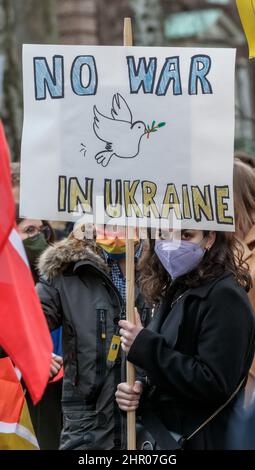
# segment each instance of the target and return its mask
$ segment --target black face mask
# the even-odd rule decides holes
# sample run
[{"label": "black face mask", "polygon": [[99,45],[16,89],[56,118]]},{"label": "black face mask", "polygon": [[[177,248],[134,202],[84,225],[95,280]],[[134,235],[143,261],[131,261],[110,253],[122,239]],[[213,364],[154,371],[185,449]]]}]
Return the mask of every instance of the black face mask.
[{"label": "black face mask", "polygon": [[34,265],[41,254],[48,246],[48,244],[43,233],[40,233],[32,237],[28,237],[27,239],[23,240],[24,247],[30,264],[32,266]]}]

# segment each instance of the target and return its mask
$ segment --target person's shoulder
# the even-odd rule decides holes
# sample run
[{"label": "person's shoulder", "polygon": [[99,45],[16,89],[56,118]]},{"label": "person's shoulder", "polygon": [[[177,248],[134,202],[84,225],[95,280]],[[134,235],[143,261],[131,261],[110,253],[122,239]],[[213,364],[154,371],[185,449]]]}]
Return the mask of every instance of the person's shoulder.
[{"label": "person's shoulder", "polygon": [[248,328],[250,332],[255,331],[254,313],[246,291],[242,286],[241,287],[232,275],[228,277],[225,277],[216,282],[210,292],[207,298],[205,307],[207,312],[213,312],[213,316],[219,318],[224,319],[223,323],[231,324],[233,328],[244,330]]},{"label": "person's shoulder", "polygon": [[63,240],[59,242],[56,242],[45,250],[40,257],[37,264],[38,271],[40,276],[38,281],[44,283],[52,284],[54,279],[62,273],[69,261],[70,253],[70,249],[67,240]]},{"label": "person's shoulder", "polygon": [[50,278],[45,275],[41,275],[36,283],[35,287],[37,292],[39,295],[39,297],[42,292],[44,292],[58,289],[58,277]]},{"label": "person's shoulder", "polygon": [[49,280],[61,278],[65,275],[69,275],[73,273],[73,269],[77,262],[88,262],[102,269],[107,270],[106,265],[103,259],[94,251],[92,246],[86,241],[68,237],[68,238],[62,240],[54,243],[53,245],[46,249],[40,257],[38,264],[39,275]]},{"label": "person's shoulder", "polygon": [[244,298],[248,298],[247,295],[245,288],[240,285],[232,274],[228,274],[226,275],[221,277],[216,281],[212,287],[211,291],[211,295],[225,294],[226,295],[238,295]]},{"label": "person's shoulder", "polygon": [[237,307],[239,310],[241,308],[252,314],[252,309],[251,305],[249,301],[248,295],[244,287],[239,284],[232,274],[219,279],[213,286],[210,292],[209,297],[211,301],[217,302],[217,305],[221,305],[223,309],[227,306],[233,308]]}]

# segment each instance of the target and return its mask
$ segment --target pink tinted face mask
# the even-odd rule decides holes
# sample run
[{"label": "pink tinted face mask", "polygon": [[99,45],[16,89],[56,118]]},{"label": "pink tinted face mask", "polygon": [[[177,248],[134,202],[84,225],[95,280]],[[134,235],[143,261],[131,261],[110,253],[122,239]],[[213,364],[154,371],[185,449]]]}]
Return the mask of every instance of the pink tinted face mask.
[{"label": "pink tinted face mask", "polygon": [[191,271],[196,268],[202,259],[204,255],[206,250],[199,244],[188,241],[182,240],[155,240],[155,251],[160,261],[173,280]]}]

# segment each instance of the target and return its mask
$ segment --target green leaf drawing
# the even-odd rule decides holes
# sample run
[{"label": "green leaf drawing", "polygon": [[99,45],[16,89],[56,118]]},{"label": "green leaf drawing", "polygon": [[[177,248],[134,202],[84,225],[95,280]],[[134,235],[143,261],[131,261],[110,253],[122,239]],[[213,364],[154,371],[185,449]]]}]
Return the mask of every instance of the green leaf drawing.
[{"label": "green leaf drawing", "polygon": [[155,132],[157,132],[158,129],[166,125],[166,122],[160,121],[162,122],[160,122],[156,125],[155,126],[156,122],[157,121],[153,120],[151,126],[151,128],[149,124],[147,124],[146,129],[147,138],[149,138],[150,133]]}]

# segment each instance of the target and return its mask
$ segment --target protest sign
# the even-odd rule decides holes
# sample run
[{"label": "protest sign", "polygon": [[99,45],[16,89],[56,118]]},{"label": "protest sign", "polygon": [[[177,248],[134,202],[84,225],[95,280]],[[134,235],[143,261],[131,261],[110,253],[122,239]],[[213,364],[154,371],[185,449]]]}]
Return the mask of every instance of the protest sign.
[{"label": "protest sign", "polygon": [[24,119],[22,145],[21,192],[21,216],[41,219],[74,221],[84,214],[89,222],[104,223],[110,221],[115,224],[160,227],[172,223],[173,217],[185,228],[234,231],[232,176],[233,172],[234,113],[234,79],[235,51],[231,49],[122,47],[94,46],[25,45],[23,51]]}]

